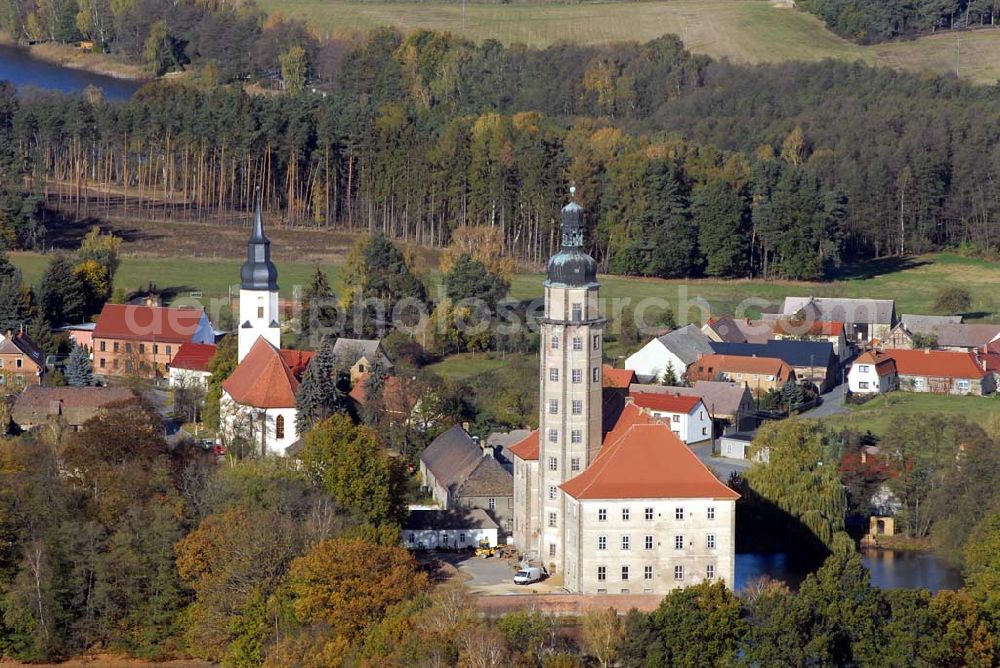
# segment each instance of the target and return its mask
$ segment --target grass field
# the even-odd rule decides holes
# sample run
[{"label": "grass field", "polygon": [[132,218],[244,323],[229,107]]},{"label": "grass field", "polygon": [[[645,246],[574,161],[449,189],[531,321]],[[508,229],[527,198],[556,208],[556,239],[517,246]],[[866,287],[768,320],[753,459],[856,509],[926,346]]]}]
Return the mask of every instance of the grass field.
[{"label": "grass field", "polygon": [[[983,321],[1000,320],[1000,296],[995,288],[1000,282],[1000,264],[949,254],[935,254],[912,258],[903,262],[879,261],[856,265],[844,271],[838,280],[822,283],[774,281],[669,280],[600,276],[605,315],[613,317],[616,309],[630,310],[647,298],[662,300],[670,306],[679,322],[703,322],[704,312],[696,305],[698,297],[708,301],[711,315],[735,314],[743,306],[743,315],[753,316],[762,310],[775,310],[786,296],[830,296],[896,299],[898,313],[933,313],[932,306],[939,289],[952,286],[967,287],[972,294],[973,306],[966,319]],[[127,289],[139,289],[152,282],[169,297],[183,296],[192,291],[201,291],[206,299],[227,297],[229,286],[238,286],[241,244],[235,242],[225,258],[187,257],[180,259],[134,254],[135,245],[127,242],[116,282]],[[319,264],[334,280],[345,249],[332,247],[308,260],[294,260],[295,252],[278,252],[280,242],[274,241],[282,297],[291,298],[295,286],[305,285],[314,267]],[[510,296],[519,299],[541,299],[543,274],[521,273],[514,277]],[[34,253],[12,253],[12,261],[20,267],[27,281],[37,286],[49,256]],[[435,258],[428,256],[420,260],[423,270],[430,272]],[[319,241],[304,234],[303,245]],[[431,271],[430,282],[435,285],[439,277]],[[282,232],[269,233],[275,240]],[[685,301],[689,306],[686,311],[680,307]]]},{"label": "grass field", "polygon": [[[938,291],[944,287],[959,286],[969,288],[973,299],[972,312],[966,316],[970,320],[989,320],[1000,317],[1000,305],[997,301],[996,285],[1000,284],[1000,264],[949,254],[936,254],[913,258],[903,262],[869,262],[844,271],[839,280],[823,283],[774,281],[665,280],[601,276],[601,296],[609,300],[630,299],[633,306],[645,298],[653,297],[668,300],[678,319],[686,316],[678,306],[685,298],[690,304],[696,297],[703,297],[711,306],[713,315],[734,314],[742,302],[745,306],[744,315],[754,315],[757,311],[779,306],[785,296],[869,297],[896,300],[898,313],[932,313],[932,306]],[[518,274],[512,284],[512,296],[522,299],[540,297],[542,276],[538,274]],[[686,314],[688,321],[701,321],[701,312],[693,305]]]},{"label": "grass field", "polygon": [[693,52],[743,63],[777,62],[795,60],[844,59],[914,71],[955,72],[974,81],[993,84],[1000,76],[1000,30],[980,30],[863,47],[833,35],[816,17],[805,12],[776,6],[762,0],[678,0],[616,3],[590,2],[575,4],[494,4],[343,2],[327,0],[259,0],[262,9],[307,21],[323,35],[390,25],[406,30],[425,28],[454,32],[476,40],[491,38],[504,42],[541,46],[563,40],[586,44],[599,44],[618,41],[646,41],[666,33],[677,34]]},{"label": "grass field", "polygon": [[847,413],[832,416],[822,419],[827,424],[836,428],[848,427],[860,432],[870,431],[878,436],[887,433],[891,421],[898,416],[913,416],[932,413],[964,416],[974,423],[983,424],[993,415],[1000,412],[1000,397],[955,396],[900,392],[893,392],[873,399],[861,405],[850,406]]},{"label": "grass field", "polygon": [[449,356],[440,362],[428,366],[427,369],[449,380],[460,380],[491,371],[498,370],[507,366],[515,360],[528,358],[537,359],[534,355],[507,354],[503,358],[493,353],[463,353]]}]

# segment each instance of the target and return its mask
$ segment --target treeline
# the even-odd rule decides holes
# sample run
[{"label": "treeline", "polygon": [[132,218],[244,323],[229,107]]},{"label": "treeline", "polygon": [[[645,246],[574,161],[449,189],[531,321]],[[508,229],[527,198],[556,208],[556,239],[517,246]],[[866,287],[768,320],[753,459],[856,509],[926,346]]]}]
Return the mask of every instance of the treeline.
[{"label": "treeline", "polygon": [[880,42],[902,36],[928,34],[941,29],[962,28],[996,24],[1000,6],[997,0],[888,0],[877,2],[867,2],[863,0],[800,0],[798,5],[822,18],[830,29],[844,37],[865,44]]},{"label": "treeline", "polygon": [[672,36],[644,44],[585,47],[560,45],[540,50],[471,42],[444,34],[378,30],[346,53],[330,93],[255,98],[230,89],[205,90],[167,83],[148,86],[125,104],[41,94],[16,101],[7,90],[4,142],[34,189],[77,206],[96,193],[125,205],[124,215],[143,215],[144,204],[155,199],[179,217],[247,210],[259,185],[271,214],[291,223],[374,231],[426,245],[444,246],[456,227],[481,224],[501,228],[505,251],[522,260],[542,262],[556,245],[556,223],[569,181],[578,184],[578,197],[588,211],[588,248],[609,272],[670,277],[700,275],[820,278],[843,260],[967,245],[986,251],[998,246],[1000,158],[989,149],[1000,141],[1000,92],[950,79],[919,77],[844,63],[737,66],[693,56]]},{"label": "treeline", "polygon": [[268,18],[252,1],[216,2],[209,0],[143,0],[139,2],[117,2],[110,0],[0,0],[0,30],[19,41],[31,43],[47,41],[72,44],[86,40],[92,42],[97,51],[113,54],[129,63],[143,66],[154,76],[185,69],[190,65],[200,65],[204,77],[213,82],[253,79],[281,79],[284,74],[300,86],[309,74],[304,67],[310,62],[314,74],[323,72],[324,63],[335,62],[342,46],[332,42],[321,43],[313,37],[302,22],[275,17]]}]

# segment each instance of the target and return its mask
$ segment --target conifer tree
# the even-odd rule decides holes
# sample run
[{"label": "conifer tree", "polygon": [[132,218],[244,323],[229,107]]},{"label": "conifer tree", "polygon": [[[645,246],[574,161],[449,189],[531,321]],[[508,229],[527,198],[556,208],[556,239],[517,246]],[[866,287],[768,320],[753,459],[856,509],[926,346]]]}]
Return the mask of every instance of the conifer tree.
[{"label": "conifer tree", "polygon": [[62,324],[82,321],[86,314],[87,296],[85,287],[68,259],[63,256],[57,256],[50,263],[42,277],[41,284],[41,306],[45,317],[52,323]]},{"label": "conifer tree", "polygon": [[28,336],[36,345],[41,350],[47,355],[56,353],[58,349],[58,342],[52,331],[51,325],[44,315],[40,314],[30,321],[27,331]]},{"label": "conifer tree", "polygon": [[76,387],[89,386],[94,384],[94,380],[92,364],[87,350],[82,346],[78,345],[74,345],[68,359],[65,370],[65,377],[68,385]]},{"label": "conifer tree", "polygon": [[25,321],[23,292],[19,273],[12,277],[3,276],[0,280],[0,332],[18,329]]},{"label": "conifer tree", "polygon": [[301,340],[315,346],[318,342],[318,338],[331,333],[325,331],[336,323],[336,316],[335,295],[331,287],[327,274],[317,266],[314,271],[309,284],[303,294],[303,303],[301,321]]},{"label": "conifer tree", "polygon": [[334,414],[344,410],[344,402],[337,387],[335,378],[336,368],[332,345],[328,341],[324,341],[317,353],[309,362],[296,395],[297,416],[296,421],[298,433],[302,434],[310,429],[318,422]]}]

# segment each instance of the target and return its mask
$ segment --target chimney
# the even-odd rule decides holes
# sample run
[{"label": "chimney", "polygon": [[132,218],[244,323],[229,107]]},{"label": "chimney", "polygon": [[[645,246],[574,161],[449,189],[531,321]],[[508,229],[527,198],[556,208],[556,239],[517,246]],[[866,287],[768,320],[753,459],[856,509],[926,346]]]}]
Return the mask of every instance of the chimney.
[{"label": "chimney", "polygon": [[470,427],[470,423],[468,422],[462,422],[461,426],[463,430],[467,433],[469,432]]}]

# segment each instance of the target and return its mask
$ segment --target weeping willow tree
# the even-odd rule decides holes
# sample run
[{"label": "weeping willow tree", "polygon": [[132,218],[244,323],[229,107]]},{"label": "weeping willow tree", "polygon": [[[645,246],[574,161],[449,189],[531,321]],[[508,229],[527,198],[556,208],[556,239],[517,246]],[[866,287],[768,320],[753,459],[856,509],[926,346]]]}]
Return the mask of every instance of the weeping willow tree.
[{"label": "weeping willow tree", "polygon": [[755,529],[770,532],[776,544],[790,550],[815,551],[821,546],[831,553],[848,554],[854,551],[854,543],[845,530],[846,495],[838,469],[838,449],[829,431],[816,421],[791,419],[786,421],[766,423],[758,432],[750,449],[753,455],[766,451],[768,461],[755,464],[746,474],[744,495],[756,509],[754,517],[762,522]]}]

